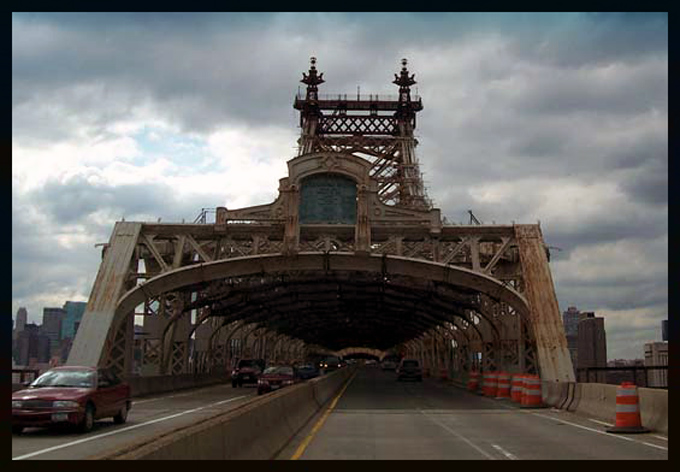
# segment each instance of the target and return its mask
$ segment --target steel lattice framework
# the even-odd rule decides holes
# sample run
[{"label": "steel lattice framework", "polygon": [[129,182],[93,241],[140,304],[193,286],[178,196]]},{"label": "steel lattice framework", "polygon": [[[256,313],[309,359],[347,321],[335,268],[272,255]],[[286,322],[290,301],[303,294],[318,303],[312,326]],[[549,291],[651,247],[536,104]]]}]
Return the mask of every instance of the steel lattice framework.
[{"label": "steel lattice framework", "polygon": [[[215,223],[165,223],[117,222],[102,254],[102,261],[68,363],[110,366],[121,373],[170,374],[226,370],[235,357],[259,355],[275,362],[301,360],[311,352],[382,353],[393,351],[420,358],[428,368],[463,374],[472,369],[538,372],[547,380],[573,381],[573,370],[559,313],[542,234],[539,225],[444,225],[439,210],[432,207],[426,196],[415,156],[415,113],[423,109],[421,99],[411,100],[410,88],[415,82],[404,61],[394,83],[401,87],[398,99],[319,97],[318,86],[323,80],[313,63],[302,81],[308,90],[295,98],[294,107],[301,112],[300,154],[288,161],[288,176],[280,179],[278,199],[269,204],[239,209],[215,208]],[[319,176],[337,176],[350,193],[354,225],[328,220],[300,223],[300,205],[305,192]],[[305,202],[323,213],[338,202],[335,186],[318,189],[320,201]],[[134,316],[144,316],[143,334],[133,335]]]}]

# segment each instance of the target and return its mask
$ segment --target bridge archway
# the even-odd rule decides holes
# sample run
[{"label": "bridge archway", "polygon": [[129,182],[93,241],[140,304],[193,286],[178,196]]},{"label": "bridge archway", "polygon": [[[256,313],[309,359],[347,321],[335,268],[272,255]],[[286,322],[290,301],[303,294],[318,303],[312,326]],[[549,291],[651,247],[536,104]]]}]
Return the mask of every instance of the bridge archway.
[{"label": "bridge archway", "polygon": [[[282,255],[261,255],[196,264],[170,271],[153,278],[124,294],[117,306],[113,327],[120,326],[137,305],[165,293],[190,292],[199,294],[195,301],[180,305],[183,312],[196,309],[205,310],[200,318],[223,317],[222,326],[239,321],[252,327],[249,331],[273,332],[335,350],[360,345],[382,351],[408,341],[446,323],[462,323],[477,332],[480,328],[469,318],[478,316],[480,326],[486,323],[490,334],[498,332],[491,321],[481,313],[481,295],[506,305],[520,316],[528,316],[529,310],[526,300],[512,288],[487,275],[460,267],[404,257],[315,252],[298,254],[293,257]],[[182,319],[177,312],[169,316],[171,320]]]}]

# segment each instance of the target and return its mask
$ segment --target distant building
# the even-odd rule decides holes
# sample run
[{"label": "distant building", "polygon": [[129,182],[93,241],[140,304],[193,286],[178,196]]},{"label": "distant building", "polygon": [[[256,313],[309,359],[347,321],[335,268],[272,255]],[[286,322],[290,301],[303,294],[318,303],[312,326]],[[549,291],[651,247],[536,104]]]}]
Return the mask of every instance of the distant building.
[{"label": "distant building", "polygon": [[664,319],[666,320],[662,320],[662,341],[668,341],[668,319]]},{"label": "distant building", "polygon": [[580,312],[577,308],[572,306],[573,307],[568,307],[567,311],[563,312],[563,324],[567,341],[567,345],[574,369],[576,369],[578,358],[577,360],[578,350],[578,324]]},{"label": "distant building", "polygon": [[[590,367],[607,367],[606,346],[606,334],[604,326],[604,318],[595,316],[593,312],[582,312],[578,324],[578,339],[577,368],[582,369]],[[606,376],[605,372],[597,372],[590,375],[586,381],[594,381],[600,383],[606,383]]]},{"label": "distant building", "polygon": [[42,334],[39,326],[34,324],[26,324],[21,332],[18,333],[16,342],[15,359],[17,365],[23,366],[27,366],[38,363],[44,363],[49,362],[50,356],[50,340],[46,335]]},{"label": "distant building", "polygon": [[[668,366],[668,342],[653,342],[644,345],[644,360],[645,366]],[[668,387],[668,369],[654,369],[649,371],[648,372],[648,387]]]},{"label": "distant building", "polygon": [[61,339],[74,339],[77,330],[88,302],[82,302],[66,301],[63,307],[65,314],[61,327]]},{"label": "distant building", "polygon": [[15,325],[14,330],[17,332],[23,331],[27,323],[27,311],[25,307],[20,307],[17,312]]},{"label": "distant building", "polygon": [[42,331],[50,340],[50,346],[52,350],[58,350],[61,340],[61,332],[63,319],[65,318],[66,313],[64,309],[60,308],[43,308],[43,316]]}]

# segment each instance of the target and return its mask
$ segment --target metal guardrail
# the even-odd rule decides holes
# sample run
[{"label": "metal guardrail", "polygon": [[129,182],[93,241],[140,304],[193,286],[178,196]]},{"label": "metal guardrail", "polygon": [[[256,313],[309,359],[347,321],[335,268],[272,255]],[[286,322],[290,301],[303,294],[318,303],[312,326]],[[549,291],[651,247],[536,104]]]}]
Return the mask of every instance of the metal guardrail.
[{"label": "metal guardrail", "polygon": [[[356,101],[390,101],[399,102],[399,96],[390,94],[351,94],[318,94],[317,96],[319,101],[349,101],[347,100]],[[296,99],[301,100],[305,100],[306,96],[305,92],[296,93]],[[414,102],[420,101],[421,97],[415,94],[411,96],[411,101]]]},{"label": "metal guardrail", "polygon": [[[650,381],[650,371],[668,371],[668,365],[661,366],[632,366],[610,367],[589,367],[576,369],[577,373],[577,381],[583,383],[604,383],[617,384],[623,381],[631,381],[639,387],[668,389],[668,375],[663,376],[662,382]],[[612,375],[607,374],[618,372],[623,374],[614,379]],[[659,383],[662,385],[650,385],[650,383]],[[597,375],[602,372],[605,375]]]}]

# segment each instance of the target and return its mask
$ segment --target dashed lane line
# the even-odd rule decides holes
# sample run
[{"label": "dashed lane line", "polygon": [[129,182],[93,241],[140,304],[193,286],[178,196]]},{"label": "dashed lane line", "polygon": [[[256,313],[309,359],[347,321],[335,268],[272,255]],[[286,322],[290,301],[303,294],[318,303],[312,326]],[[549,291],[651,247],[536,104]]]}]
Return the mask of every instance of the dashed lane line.
[{"label": "dashed lane line", "polygon": [[490,460],[496,460],[496,458],[468,439],[436,418],[428,414],[424,410],[419,410],[421,414],[440,426],[472,447],[485,457]]},{"label": "dashed lane line", "polygon": [[502,447],[496,444],[492,444],[492,448],[493,447],[498,450],[507,457],[511,460],[516,460],[519,458],[518,457],[502,448]]},{"label": "dashed lane line", "polygon": [[548,419],[570,425],[579,428],[600,434],[628,441],[646,445],[652,447],[664,450],[668,450],[667,448],[649,443],[641,441],[637,441],[629,437],[618,434],[614,434],[598,430],[574,423],[568,422],[561,418],[556,418],[531,412],[532,415]]}]

